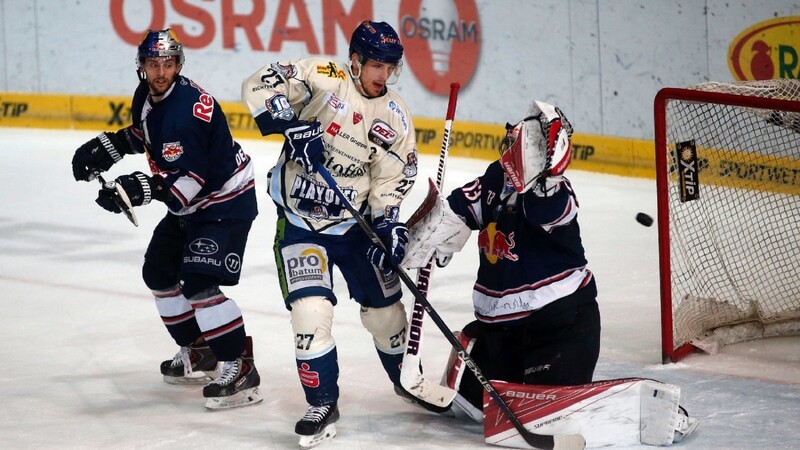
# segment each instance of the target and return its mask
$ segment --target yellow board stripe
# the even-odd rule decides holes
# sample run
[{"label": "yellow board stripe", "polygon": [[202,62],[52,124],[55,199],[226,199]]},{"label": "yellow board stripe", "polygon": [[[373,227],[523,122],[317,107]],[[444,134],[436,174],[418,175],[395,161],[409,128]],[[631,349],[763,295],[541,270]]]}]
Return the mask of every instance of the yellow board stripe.
[{"label": "yellow board stripe", "polygon": [[[45,94],[0,93],[0,126],[109,131],[121,128],[130,123],[130,97],[80,96]],[[654,143],[650,141],[576,133],[572,139],[574,150],[571,168],[627,176],[655,178]],[[498,158],[497,148],[505,133],[504,125],[455,120],[450,150],[452,156],[481,159],[490,161]],[[422,154],[439,154],[444,123],[443,118],[414,117],[418,150]],[[262,137],[249,113],[240,102],[221,102],[235,139],[257,139]],[[274,141],[282,140],[281,136],[273,135],[265,138]]]}]

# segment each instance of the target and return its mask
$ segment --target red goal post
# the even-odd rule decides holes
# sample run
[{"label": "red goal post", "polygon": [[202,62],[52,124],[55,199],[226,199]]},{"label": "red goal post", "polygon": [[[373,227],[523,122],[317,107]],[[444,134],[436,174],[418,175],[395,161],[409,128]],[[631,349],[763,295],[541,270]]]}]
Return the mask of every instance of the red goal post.
[{"label": "red goal post", "polygon": [[659,257],[663,363],[676,361],[699,349],[713,354],[723,345],[764,337],[800,334],[800,80],[779,79],[730,83],[710,82],[687,88],[665,88],[659,91],[654,100]]}]

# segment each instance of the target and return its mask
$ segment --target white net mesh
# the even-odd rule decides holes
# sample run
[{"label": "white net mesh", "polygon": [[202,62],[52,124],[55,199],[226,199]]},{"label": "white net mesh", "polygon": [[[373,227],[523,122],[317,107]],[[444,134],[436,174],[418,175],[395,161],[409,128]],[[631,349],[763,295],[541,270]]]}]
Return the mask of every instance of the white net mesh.
[{"label": "white net mesh", "polygon": [[[670,99],[666,105],[666,125],[668,173],[657,175],[667,179],[668,211],[658,211],[669,218],[672,318],[674,349],[688,343],[707,349],[750,337],[721,337],[722,332],[742,323],[760,330],[767,327],[797,331],[797,327],[775,327],[771,325],[800,320],[800,113],[783,109],[729,105],[704,99],[700,101]],[[690,90],[794,101],[800,105],[800,80],[780,80],[734,83],[711,82],[695,86]],[[676,149],[687,143],[695,147],[698,172],[697,198],[693,200],[682,199],[681,157]]]}]

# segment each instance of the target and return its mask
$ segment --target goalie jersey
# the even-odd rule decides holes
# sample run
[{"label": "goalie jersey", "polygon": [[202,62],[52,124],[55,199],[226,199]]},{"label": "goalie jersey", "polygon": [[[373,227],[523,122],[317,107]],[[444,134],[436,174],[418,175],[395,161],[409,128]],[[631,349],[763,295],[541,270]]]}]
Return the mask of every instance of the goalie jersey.
[{"label": "goalie jersey", "polygon": [[151,172],[156,176],[162,176],[174,197],[167,205],[172,214],[183,216],[188,220],[208,220],[231,219],[253,220],[257,214],[253,164],[251,159],[233,139],[224,112],[214,98],[185,76],[179,76],[160,101],[156,103],[150,101],[147,83],[140,83],[133,96],[131,110],[133,124],[130,128],[134,149],[146,153]]},{"label": "goalie jersey", "polygon": [[[245,80],[242,86],[242,98],[263,135],[282,133],[291,122],[318,120],[325,130],[323,164],[356,209],[364,215],[378,217],[396,210],[413,185],[417,174],[417,158],[414,129],[409,111],[402,99],[388,88],[383,95],[367,99],[359,91],[346,66],[319,57],[267,65]],[[354,225],[355,221],[328,185],[318,174],[307,175],[301,166],[287,159],[285,148],[268,177],[268,192],[290,223],[301,228],[327,234],[342,235]]]},{"label": "goalie jersey", "polygon": [[594,275],[588,270],[577,221],[578,203],[570,183],[565,177],[551,177],[548,182],[552,184],[546,194],[536,187],[521,195],[517,194],[499,162],[495,161],[489,165],[485,173],[472,182],[453,191],[448,198],[449,205],[455,213],[462,217],[469,229],[478,230],[479,264],[478,274],[473,290],[473,300],[476,318],[485,323],[508,322],[526,318],[535,311],[590,284]]}]

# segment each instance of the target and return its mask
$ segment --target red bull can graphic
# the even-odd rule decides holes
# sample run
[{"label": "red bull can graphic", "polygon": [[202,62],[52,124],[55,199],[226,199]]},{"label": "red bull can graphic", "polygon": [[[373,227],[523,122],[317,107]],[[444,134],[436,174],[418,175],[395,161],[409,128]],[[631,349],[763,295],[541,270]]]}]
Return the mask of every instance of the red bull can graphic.
[{"label": "red bull can graphic", "polygon": [[511,261],[516,261],[520,258],[515,254],[512,251],[515,246],[514,235],[514,231],[507,235],[504,232],[496,230],[496,223],[491,221],[485,229],[481,230],[478,236],[478,247],[480,252],[484,254],[486,258],[491,264],[495,264],[500,259],[507,259]]}]

